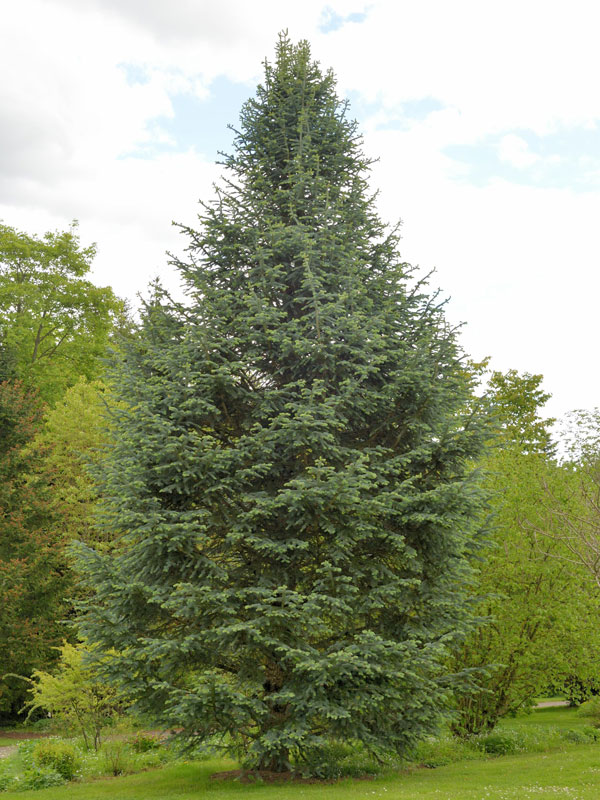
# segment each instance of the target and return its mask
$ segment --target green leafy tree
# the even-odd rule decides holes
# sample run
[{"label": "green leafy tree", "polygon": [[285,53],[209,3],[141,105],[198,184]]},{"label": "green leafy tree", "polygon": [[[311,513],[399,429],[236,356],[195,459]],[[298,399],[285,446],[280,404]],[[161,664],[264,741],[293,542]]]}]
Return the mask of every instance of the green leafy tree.
[{"label": "green leafy tree", "polygon": [[0,341],[5,357],[0,356],[0,375],[3,363],[10,363],[17,376],[27,384],[36,386],[45,401],[54,402],[82,375],[91,380],[99,376],[101,367],[99,358],[105,356],[110,332],[123,313],[123,304],[108,287],[97,287],[87,279],[95,252],[95,247],[81,247],[75,224],[66,232],[46,233],[42,238],[31,236],[0,223]]},{"label": "green leafy tree", "polygon": [[488,384],[490,407],[500,428],[501,438],[499,444],[501,448],[513,447],[523,454],[532,454],[552,455],[555,450],[551,430],[555,419],[540,416],[540,412],[551,396],[542,389],[543,376],[527,373],[520,374],[515,370],[510,370],[506,373],[495,371],[491,373]]},{"label": "green leafy tree", "polygon": [[587,587],[583,571],[567,564],[564,559],[566,552],[561,542],[537,537],[535,528],[543,525],[558,534],[561,528],[551,518],[546,500],[547,489],[551,486],[563,509],[575,510],[572,473],[549,456],[554,451],[550,429],[553,420],[541,418],[540,410],[549,397],[541,388],[542,375],[518,374],[513,369],[505,374],[493,373],[490,383],[491,405],[501,426],[497,444],[483,460],[493,517],[493,545],[482,565],[478,590],[488,596],[478,609],[490,621],[468,637],[455,656],[453,669],[466,671],[475,677],[473,684],[457,696],[457,715],[453,724],[455,732],[466,735],[492,729],[503,716],[529,705],[547,687],[573,675],[585,678],[596,673],[595,663],[600,642],[591,609],[598,604]]},{"label": "green leafy tree", "polygon": [[67,389],[63,397],[45,413],[44,425],[32,443],[32,449],[39,449],[44,455],[38,466],[40,474],[52,478],[48,500],[51,507],[60,519],[63,538],[67,542],[77,539],[89,542],[97,542],[101,533],[94,524],[94,514],[99,494],[91,473],[101,458],[106,439],[107,415],[105,411],[105,398],[109,389],[100,381],[90,382],[81,378],[75,385]]},{"label": "green leafy tree", "polygon": [[572,484],[571,503],[565,504],[550,485],[545,485],[545,499],[549,509],[549,514],[545,524],[534,526],[538,534],[546,539],[562,543],[565,561],[582,567],[595,584],[596,590],[600,589],[600,409],[572,411],[562,420],[561,443],[564,459],[564,468],[572,473]]},{"label": "green leafy tree", "polygon": [[190,230],[189,262],[179,264],[190,302],[179,307],[158,291],[146,309],[139,341],[129,343],[114,375],[116,395],[128,403],[118,418],[103,478],[105,528],[120,539],[110,558],[82,550],[94,595],[87,604],[82,630],[104,651],[117,651],[103,667],[142,708],[197,741],[218,734],[251,765],[281,772],[332,737],[360,740],[373,749],[392,746],[403,752],[436,725],[448,682],[440,667],[448,643],[461,634],[471,616],[464,594],[481,496],[469,466],[480,448],[481,428],[476,415],[464,415],[471,389],[462,354],[437,302],[399,259],[396,233],[387,233],[375,212],[366,179],[369,165],[345,103],[337,99],[333,76],[311,61],[307,43],[294,46],[283,36],[255,97],[245,104],[227,176],[214,202],[204,206],[200,230]]},{"label": "green leafy tree", "polygon": [[[0,599],[0,679],[6,672],[29,676],[34,668],[48,665],[55,660],[54,646],[58,645],[65,633],[62,622],[66,608],[63,598],[71,581],[65,556],[59,521],[49,502],[47,478],[39,479],[34,475],[42,455],[40,451],[32,451],[30,445],[41,426],[41,406],[34,395],[17,383],[6,381],[0,384]],[[0,683],[0,713],[16,714],[23,703],[25,690],[21,682],[4,678]]]}]

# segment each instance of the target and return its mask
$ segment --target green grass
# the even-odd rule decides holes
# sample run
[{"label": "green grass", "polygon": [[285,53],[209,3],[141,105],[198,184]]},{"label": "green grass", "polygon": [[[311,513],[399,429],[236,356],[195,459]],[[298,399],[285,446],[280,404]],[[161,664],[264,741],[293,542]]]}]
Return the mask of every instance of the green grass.
[{"label": "green grass", "polygon": [[577,709],[574,707],[546,707],[548,708],[537,709],[531,713],[527,714],[521,714],[514,718],[508,718],[501,721],[497,727],[497,730],[509,729],[514,730],[526,730],[535,727],[547,728],[556,727],[567,728],[584,726],[589,724],[589,721],[577,716]]},{"label": "green grass", "polygon": [[0,736],[0,747],[11,746],[17,744],[17,741],[13,738],[5,738]]},{"label": "green grass", "polygon": [[564,701],[567,699],[562,695],[553,695],[551,696],[541,696],[533,700],[534,704],[545,702],[549,702]]},{"label": "green grass", "polygon": [[579,747],[561,753],[506,757],[485,761],[461,763],[435,769],[417,769],[402,775],[368,781],[344,781],[331,785],[248,785],[231,782],[212,782],[209,777],[212,772],[228,768],[228,762],[218,761],[173,766],[124,778],[110,779],[31,792],[5,793],[2,800],[119,800],[235,800],[246,796],[254,800],[315,800],[325,797],[329,800],[371,800],[378,797],[393,800],[538,800],[542,798],[564,798],[568,800],[596,800],[600,795],[600,770],[597,746]]},{"label": "green grass", "polygon": [[[550,751],[463,761],[432,769],[414,767],[402,773],[369,780],[344,780],[335,784],[249,785],[233,781],[217,782],[210,780],[211,773],[234,768],[232,763],[220,760],[175,764],[126,777],[95,780],[37,791],[0,793],[0,800],[125,800],[241,800],[246,797],[252,800],[370,800],[377,797],[393,800],[538,800],[548,798],[571,800],[597,800],[600,796],[600,745],[561,743]],[[509,731],[529,737],[539,737],[541,745],[546,735],[548,743],[560,740],[553,735],[560,729],[577,729],[587,724],[570,708],[548,708],[502,722],[497,731]]]}]

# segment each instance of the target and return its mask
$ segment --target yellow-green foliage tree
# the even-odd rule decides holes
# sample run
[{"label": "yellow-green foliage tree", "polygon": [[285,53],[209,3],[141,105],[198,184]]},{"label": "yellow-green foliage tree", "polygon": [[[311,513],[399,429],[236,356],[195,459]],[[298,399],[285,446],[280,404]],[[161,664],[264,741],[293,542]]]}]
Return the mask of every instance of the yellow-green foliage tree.
[{"label": "yellow-green foliage tree", "polygon": [[102,682],[94,669],[86,663],[86,656],[90,653],[84,644],[73,645],[65,642],[59,649],[60,659],[57,667],[52,673],[35,669],[31,682],[30,696],[26,704],[30,715],[35,711],[41,710],[49,714],[69,730],[74,730],[83,737],[86,748],[93,746],[96,750],[100,747],[102,731],[114,718],[118,709],[118,702],[115,690]]},{"label": "yellow-green foliage tree", "polygon": [[108,390],[101,381],[90,382],[83,378],[65,392],[64,396],[46,414],[44,426],[32,446],[43,450],[46,454],[43,467],[46,473],[52,476],[53,483],[49,501],[55,511],[61,518],[61,528],[66,541],[79,540],[98,543],[99,539],[98,529],[94,526],[94,512],[98,494],[90,472],[102,457],[102,450],[106,437],[105,430],[107,423],[104,400]]}]

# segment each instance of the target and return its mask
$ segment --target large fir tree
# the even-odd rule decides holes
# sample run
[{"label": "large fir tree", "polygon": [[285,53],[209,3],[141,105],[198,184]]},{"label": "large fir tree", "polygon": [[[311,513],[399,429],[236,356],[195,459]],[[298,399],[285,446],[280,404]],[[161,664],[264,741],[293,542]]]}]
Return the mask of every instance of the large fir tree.
[{"label": "large fir tree", "polygon": [[428,296],[399,257],[395,232],[385,232],[367,187],[368,165],[355,124],[335,92],[335,79],[312,62],[307,42],[295,46],[282,36],[274,65],[266,64],[264,82],[245,105],[226,177],[214,201],[203,206],[199,230],[190,230],[189,261],[178,264],[188,289],[188,305],[178,306],[159,293],[146,310],[141,337],[116,366],[116,392],[129,406],[120,415],[103,478],[106,499],[104,521],[120,538],[110,558],[84,550],[89,579],[96,589],[83,622],[87,636],[116,652],[109,667],[139,705],[198,740],[219,733],[253,765],[278,770],[303,759],[328,738],[359,739],[372,748],[392,745],[402,751],[435,725],[445,684],[438,667],[447,641],[462,630],[469,615],[464,592],[479,496],[468,467],[481,439],[478,423],[464,413],[470,389],[463,357],[435,296]]}]

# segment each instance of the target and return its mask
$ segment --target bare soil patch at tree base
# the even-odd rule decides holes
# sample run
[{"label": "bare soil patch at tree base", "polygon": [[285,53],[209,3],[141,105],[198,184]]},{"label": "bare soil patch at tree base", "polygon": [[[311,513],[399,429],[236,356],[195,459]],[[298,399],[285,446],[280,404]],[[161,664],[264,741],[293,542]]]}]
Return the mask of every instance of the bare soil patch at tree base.
[{"label": "bare soil patch at tree base", "polygon": [[[268,770],[248,770],[238,769],[228,771],[215,773],[210,776],[211,780],[220,781],[235,781],[243,783],[292,783],[315,784],[331,784],[336,783],[338,779],[323,779],[315,777],[305,777],[301,773],[289,771],[283,772],[276,772]],[[366,775],[356,779],[361,780],[373,780],[373,775]]]}]

